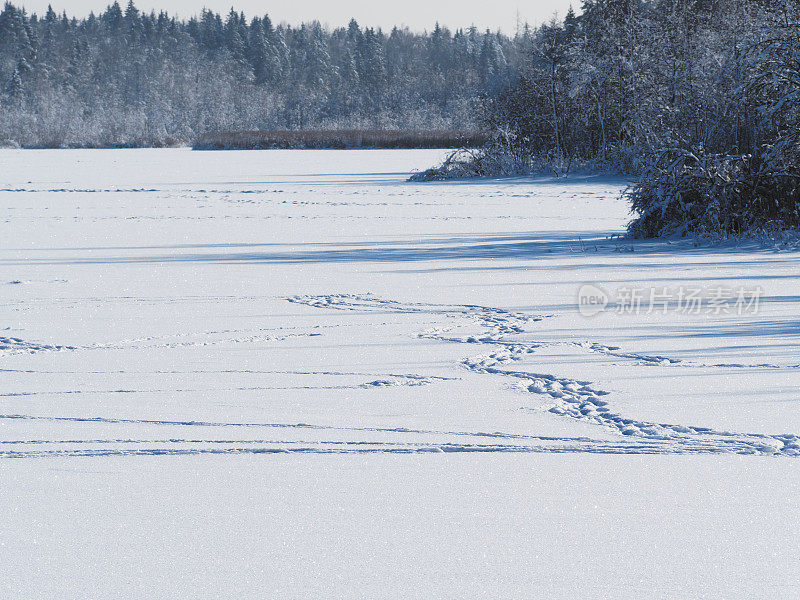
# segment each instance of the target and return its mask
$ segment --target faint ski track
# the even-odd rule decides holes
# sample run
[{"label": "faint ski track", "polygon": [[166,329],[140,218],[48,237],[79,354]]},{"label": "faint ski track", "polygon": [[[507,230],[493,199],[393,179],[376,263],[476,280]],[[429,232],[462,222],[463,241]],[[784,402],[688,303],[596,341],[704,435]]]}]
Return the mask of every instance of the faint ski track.
[{"label": "faint ski track", "polygon": [[[114,342],[106,342],[80,346],[58,345],[33,342],[14,337],[0,337],[0,356],[5,355],[32,354],[43,352],[85,351],[96,350],[141,349],[168,348],[199,347],[227,344],[279,342],[298,338],[315,337],[323,334],[316,331],[277,334],[264,332],[276,330],[272,329],[254,329],[252,330],[229,330],[196,332],[126,339]],[[188,341],[178,341],[174,338],[211,338],[215,336],[219,339],[195,339]],[[250,334],[236,337],[225,337],[234,334],[241,334],[248,333]]]},{"label": "faint ski track", "polygon": [[[293,440],[226,440],[173,438],[158,440],[114,439],[58,440],[23,440],[1,442],[0,447],[15,445],[24,446],[19,450],[0,450],[0,458],[36,458],[52,456],[175,455],[198,454],[348,453],[394,453],[471,452],[647,454],[676,454],[676,450],[655,440],[643,439],[600,440],[584,437],[540,436],[494,432],[473,432],[371,427],[341,427],[306,424],[180,421],[66,417],[43,417],[27,415],[0,415],[0,420],[21,420],[90,423],[151,425],[197,428],[266,428],[284,430],[308,430],[315,431],[427,435],[493,439],[497,443],[454,443],[394,442],[351,440],[317,441]],[[752,453],[750,448],[733,443],[723,450],[698,441],[689,440],[681,450],[682,454]],[[161,445],[161,447],[137,448],[61,448],[45,450],[24,449],[24,447],[56,446],[61,445],[106,446],[113,445]],[[198,446],[205,444],[210,447],[175,447],[179,444]],[[515,444],[501,442],[516,440]],[[223,445],[228,448],[214,448]]]},{"label": "faint ski track", "polygon": [[[25,397],[57,395],[95,395],[148,393],[153,394],[200,393],[230,391],[267,391],[290,390],[331,390],[368,389],[377,387],[424,386],[439,381],[453,380],[453,378],[416,375],[398,375],[388,374],[377,380],[373,379],[358,384],[326,385],[262,386],[245,386],[204,388],[125,389],[73,390],[52,390],[32,392],[12,392],[0,393],[0,398]],[[294,374],[310,374],[341,375],[345,374],[322,372],[312,373],[290,372]],[[364,374],[357,374],[361,376],[370,377]],[[0,370],[0,372],[9,372],[6,370]],[[198,374],[207,372],[197,371]],[[240,374],[248,371],[239,371]]]},{"label": "faint ski track", "polygon": [[620,348],[612,346],[606,346],[602,344],[585,342],[574,344],[589,351],[616,357],[634,360],[649,366],[671,366],[699,368],[740,368],[744,369],[748,368],[753,369],[759,368],[772,369],[800,369],[800,364],[784,365],[777,365],[768,363],[754,364],[732,363],[725,363],[707,364],[687,361],[660,356],[651,356],[642,354],[623,352]]}]

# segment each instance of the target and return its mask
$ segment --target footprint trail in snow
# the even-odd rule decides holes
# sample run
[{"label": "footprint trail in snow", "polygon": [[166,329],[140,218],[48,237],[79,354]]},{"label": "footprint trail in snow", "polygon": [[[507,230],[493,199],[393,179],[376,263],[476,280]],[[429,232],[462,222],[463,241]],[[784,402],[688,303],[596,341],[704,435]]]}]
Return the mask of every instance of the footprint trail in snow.
[{"label": "footprint trail in snow", "polygon": [[[553,375],[520,368],[535,359],[538,351],[564,346],[590,354],[600,354],[654,368],[699,366],[668,357],[640,354],[594,342],[520,340],[547,317],[477,305],[426,304],[383,299],[372,295],[336,294],[289,297],[287,301],[317,309],[379,315],[394,314],[425,315],[437,326],[423,331],[408,331],[408,336],[472,346],[479,352],[461,360],[461,366],[474,373],[500,376],[514,382],[516,387],[536,396],[539,405],[535,410],[605,428],[605,437],[524,435],[499,431],[461,431],[399,427],[335,426],[328,424],[114,418],[98,416],[48,416],[12,413],[0,415],[0,425],[29,424],[69,425],[72,433],[58,439],[30,436],[0,442],[0,458],[41,458],[53,456],[156,456],[218,454],[324,453],[329,454],[512,452],[519,453],[685,454],[750,454],[792,456],[800,455],[800,436],[729,432],[685,425],[649,422],[627,417],[614,410],[614,395],[590,381]],[[127,347],[146,348],[172,348],[248,342],[263,340],[280,341],[319,335],[318,330],[304,331],[281,327],[276,330],[229,330],[147,337],[89,346],[67,346],[35,343],[12,337],[0,337],[0,356],[57,352],[79,352]],[[229,373],[317,375],[336,377],[358,377],[359,381],[339,385],[298,387],[260,386],[236,389],[268,392],[272,390],[373,389],[402,386],[446,385],[453,377],[414,374],[303,370],[257,370],[219,371],[220,376]],[[6,397],[49,395],[108,395],[140,392],[170,394],[202,391],[175,387],[168,389],[96,389],[0,394]],[[3,369],[8,372],[74,375],[76,371]],[[203,374],[207,371],[162,371],[156,373]],[[738,365],[698,365],[706,367],[746,367]],[[282,435],[268,437],[260,434],[271,431]],[[606,440],[608,431],[618,434]]]},{"label": "footprint trail in snow", "polygon": [[[609,392],[598,389],[592,382],[508,368],[540,348],[564,345],[580,348],[588,352],[597,352],[650,365],[666,367],[683,364],[675,359],[631,353],[597,343],[553,342],[517,342],[511,336],[524,332],[526,325],[543,320],[546,316],[533,316],[501,309],[470,305],[434,305],[383,300],[369,295],[294,296],[290,301],[318,308],[369,312],[382,311],[437,314],[452,318],[460,318],[477,327],[475,333],[458,336],[451,335],[453,330],[432,330],[417,334],[422,337],[444,341],[491,346],[491,352],[464,359],[462,365],[473,372],[505,376],[522,382],[528,392],[550,398],[550,413],[610,428],[629,438],[645,439],[662,453],[684,454],[697,452],[800,456],[800,436],[791,434],[777,435],[738,433],[684,425],[648,422],[626,417],[614,411]],[[704,365],[718,367],[730,365]]]}]

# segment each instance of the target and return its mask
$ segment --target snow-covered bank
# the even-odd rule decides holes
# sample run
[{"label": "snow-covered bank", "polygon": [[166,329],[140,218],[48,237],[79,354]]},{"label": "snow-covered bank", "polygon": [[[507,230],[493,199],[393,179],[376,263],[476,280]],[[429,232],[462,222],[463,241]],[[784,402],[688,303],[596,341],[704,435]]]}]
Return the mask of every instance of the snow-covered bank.
[{"label": "snow-covered bank", "polygon": [[[9,485],[0,496],[9,523],[7,597],[48,597],[54,582],[105,557],[109,578],[77,577],[63,585],[64,597],[84,597],[87,584],[107,597],[223,596],[238,581],[240,596],[311,597],[489,597],[751,598],[796,591],[795,460],[800,422],[795,406],[800,387],[797,254],[739,246],[698,249],[686,245],[618,240],[630,216],[619,194],[625,183],[611,178],[487,180],[430,184],[405,183],[410,171],[440,161],[440,151],[286,151],[194,153],[182,150],[2,151],[0,273],[1,332],[0,472]],[[109,547],[110,529],[117,526],[119,546]],[[379,575],[353,587],[370,571]]]}]

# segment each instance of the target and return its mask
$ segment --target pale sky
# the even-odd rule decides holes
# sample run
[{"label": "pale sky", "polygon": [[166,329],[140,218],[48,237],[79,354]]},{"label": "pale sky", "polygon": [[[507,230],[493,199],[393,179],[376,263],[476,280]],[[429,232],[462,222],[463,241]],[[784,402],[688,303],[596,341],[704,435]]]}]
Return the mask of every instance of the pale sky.
[{"label": "pale sky", "polygon": [[[359,0],[202,0],[133,0],[141,10],[161,9],[184,18],[197,14],[204,6],[226,14],[232,6],[238,11],[244,11],[248,17],[268,13],[275,23],[286,22],[292,24],[316,19],[333,27],[344,25],[354,16],[362,26],[390,28],[394,25],[407,25],[414,31],[431,30],[436,20],[452,29],[474,24],[480,28],[502,29],[506,33],[514,33],[518,12],[521,22],[526,20],[532,24],[547,21],[556,13],[563,17],[571,4],[578,10],[581,0],[394,0],[390,2]],[[65,9],[70,16],[85,16],[91,11],[101,13],[112,0],[12,0],[13,4],[25,7],[28,11],[43,14],[49,2],[59,14]],[[127,4],[127,0],[118,0],[123,7]]]}]

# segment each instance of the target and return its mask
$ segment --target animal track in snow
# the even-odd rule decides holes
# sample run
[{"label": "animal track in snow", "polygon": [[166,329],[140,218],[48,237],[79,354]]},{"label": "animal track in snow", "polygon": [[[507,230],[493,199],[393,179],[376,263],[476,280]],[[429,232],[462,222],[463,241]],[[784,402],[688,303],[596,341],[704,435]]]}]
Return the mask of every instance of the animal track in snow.
[{"label": "animal track in snow", "polygon": [[30,342],[14,337],[0,337],[0,354],[12,355],[23,354],[35,354],[41,352],[58,352],[77,349],[76,347],[63,345],[55,345]]},{"label": "animal track in snow", "polygon": [[444,305],[417,303],[406,304],[392,300],[383,300],[370,295],[340,295],[292,297],[289,301],[326,309],[358,311],[389,311],[405,313],[425,313],[468,318],[481,327],[479,332],[458,337],[447,337],[452,328],[430,329],[419,336],[443,341],[490,345],[496,348],[491,353],[465,359],[461,364],[473,372],[500,375],[520,380],[528,392],[547,396],[552,404],[548,412],[610,428],[627,437],[648,439],[670,453],[696,452],[699,446],[709,452],[751,454],[800,455],[800,436],[738,433],[719,431],[709,428],[656,423],[627,418],[609,408],[608,392],[596,388],[591,382],[523,371],[510,370],[504,367],[519,361],[544,346],[571,345],[591,351],[659,366],[670,366],[681,362],[665,357],[623,352],[618,348],[597,343],[551,342],[515,342],[507,337],[523,332],[525,324],[543,320],[543,316],[530,316],[501,309],[469,305]]},{"label": "animal track in snow", "polygon": [[[434,441],[385,441],[341,440],[313,441],[286,439],[215,440],[179,437],[167,439],[55,440],[16,440],[0,445],[0,458],[22,458],[56,456],[159,455],[202,454],[495,452],[523,452],[649,454],[737,454],[800,455],[800,436],[737,433],[630,419],[613,411],[610,394],[591,382],[512,368],[544,347],[569,346],[658,367],[699,366],[665,357],[626,352],[617,347],[596,343],[518,341],[518,334],[526,332],[526,327],[546,317],[475,305],[405,303],[364,295],[295,296],[288,301],[322,309],[372,313],[399,313],[425,315],[451,321],[415,335],[423,338],[488,347],[490,351],[462,360],[462,366],[475,373],[490,374],[512,379],[525,391],[546,400],[547,409],[551,414],[597,425],[619,433],[619,438],[608,440],[579,437],[555,437],[488,432],[450,431],[371,427],[337,427],[299,423],[224,423],[193,421],[164,421],[141,419],[109,419],[97,417],[42,417],[26,415],[0,415],[0,419],[41,420],[211,429],[228,428],[270,428],[285,431],[369,432],[395,435],[434,436]],[[407,374],[378,374],[325,371],[286,371],[286,373],[361,376],[366,381],[337,387],[368,389],[401,385],[422,385],[454,378]],[[256,335],[241,335],[244,331],[224,330],[120,341],[119,346],[148,347],[152,343],[169,347],[206,343],[189,337],[230,336],[213,342],[252,340]],[[85,348],[32,343],[16,338],[0,337],[0,353],[27,353],[98,348],[99,344]],[[294,331],[271,334],[275,340],[314,334]],[[488,443],[448,441],[447,437],[488,439]],[[741,369],[748,365],[719,365],[701,365]],[[764,368],[786,368],[775,365],[757,365]]]}]

